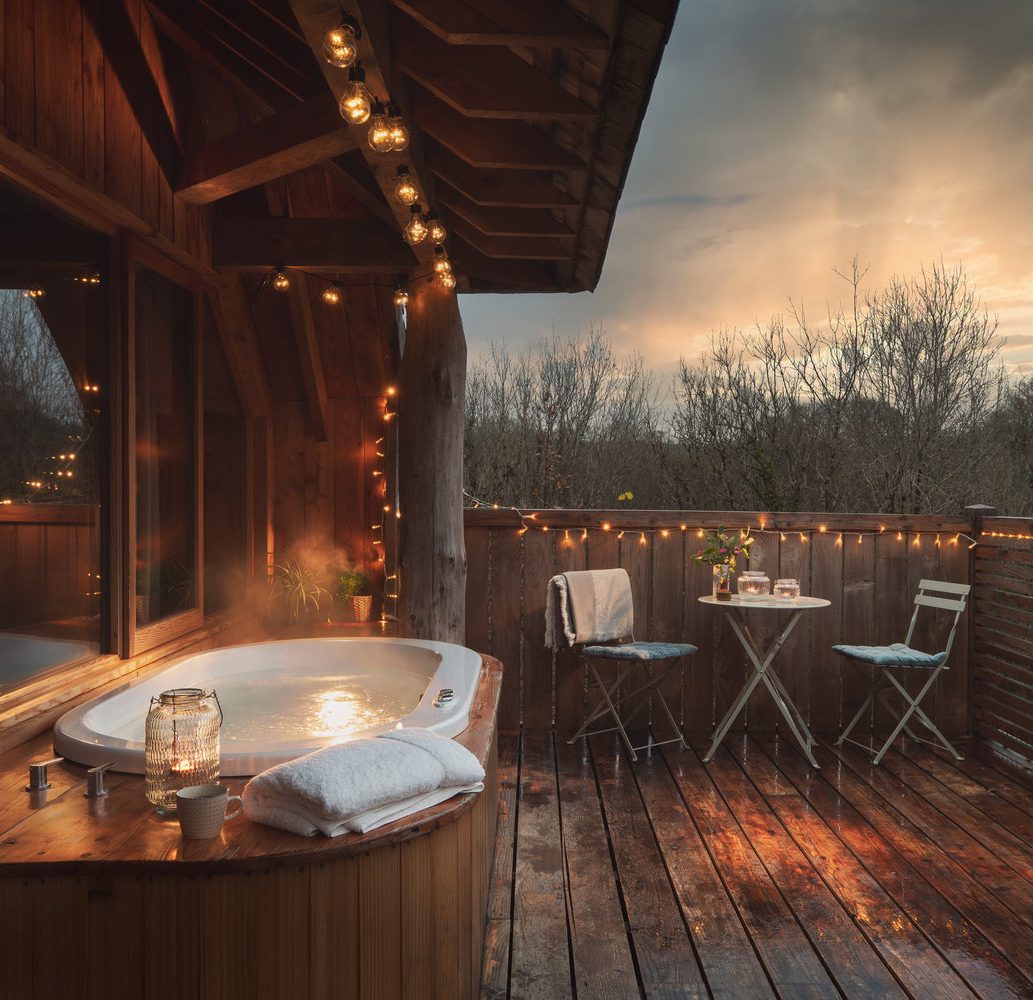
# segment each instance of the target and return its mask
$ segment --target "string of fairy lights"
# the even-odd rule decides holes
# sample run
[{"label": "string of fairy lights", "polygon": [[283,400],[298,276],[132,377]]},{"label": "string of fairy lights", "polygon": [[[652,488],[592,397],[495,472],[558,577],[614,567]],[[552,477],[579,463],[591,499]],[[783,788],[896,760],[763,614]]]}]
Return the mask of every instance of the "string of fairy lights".
[{"label": "string of fairy lights", "polygon": [[288,267],[278,263],[266,276],[261,285],[262,289],[268,287],[280,293],[286,293],[292,286],[292,275],[302,275],[324,285],[320,298],[329,307],[334,307],[345,301],[346,293],[361,288],[394,288],[393,300],[396,307],[405,308],[409,300],[409,288],[425,278],[434,276],[437,272],[433,271],[418,273],[406,281],[393,283],[372,281],[368,281],[344,284],[321,273],[294,266]]},{"label": "string of fairy lights", "polygon": [[[547,524],[546,519],[548,512],[527,510],[516,506],[485,501],[464,490],[464,497],[473,509],[487,509],[512,513],[520,519],[520,526],[516,533],[521,537],[534,530],[562,533],[564,540],[571,543],[575,541],[587,542],[590,529],[613,534],[621,541],[627,536],[637,537],[639,544],[646,545],[651,535],[663,539],[684,534],[704,539],[711,528],[681,523],[676,526],[664,527],[617,524],[603,518],[596,524],[573,527]],[[804,530],[771,526],[762,518],[757,524],[743,524],[738,530],[743,538],[750,534],[777,535],[782,543],[797,535],[801,543],[809,543],[815,535],[833,537],[835,546],[841,547],[856,539],[856,544],[862,544],[865,537],[882,536],[896,537],[897,541],[906,542],[908,536],[912,536],[912,547],[920,548],[922,535],[933,536],[933,543],[936,548],[966,544],[970,550],[978,544],[976,538],[964,532],[947,530],[900,530],[884,525],[871,529],[841,531],[823,524]],[[1033,535],[981,532],[981,537],[1005,537],[1014,539],[1033,540]]]},{"label": "string of fairy lights", "polygon": [[[348,82],[339,100],[339,113],[348,124],[356,127],[367,126],[367,143],[374,152],[385,155],[402,153],[409,147],[410,133],[398,104],[389,100],[381,100],[368,89],[365,71],[359,59],[359,42],[362,36],[359,24],[341,11],[339,22],[327,30],[323,38],[323,55],[329,65],[348,70]],[[420,193],[406,163],[397,166],[393,195],[400,204],[409,209],[409,218],[402,230],[402,237],[413,247],[430,240],[434,247],[434,273],[444,288],[453,289],[457,283],[446,248],[447,229],[435,210],[423,210]]]},{"label": "string of fairy lights", "polygon": [[[402,517],[398,502],[397,469],[397,404],[398,392],[396,386],[387,386],[380,401],[383,432],[375,439],[374,446],[376,461],[371,472],[374,490],[380,509],[378,520],[370,526],[376,561],[383,571],[381,622],[397,620],[397,603],[399,594],[397,521]],[[393,544],[389,549],[387,541],[388,524],[395,529]],[[388,469],[389,459],[394,459],[395,469]],[[392,447],[388,447],[388,435],[393,435]],[[389,551],[393,556],[393,566],[388,563]]]}]

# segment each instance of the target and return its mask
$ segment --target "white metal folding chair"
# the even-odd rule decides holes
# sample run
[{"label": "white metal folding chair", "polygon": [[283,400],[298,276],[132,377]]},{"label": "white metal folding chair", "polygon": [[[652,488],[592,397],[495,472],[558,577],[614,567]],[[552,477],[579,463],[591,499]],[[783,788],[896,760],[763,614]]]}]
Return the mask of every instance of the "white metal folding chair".
[{"label": "white metal folding chair", "polygon": [[[687,748],[681,729],[658,685],[665,679],[666,671],[653,672],[653,664],[670,663],[698,651],[696,646],[684,643],[634,641],[633,633],[615,640],[611,637],[589,636],[581,643],[569,643],[578,657],[587,666],[591,679],[599,690],[601,696],[577,731],[567,742],[571,744],[580,738],[618,730],[633,762],[637,760],[636,750],[676,742]],[[631,719],[650,703],[650,695],[661,708],[677,735],[668,740],[654,741],[635,747],[632,743],[626,728]],[[629,692],[621,691],[621,685],[629,675],[644,666],[646,674],[644,683]],[[597,661],[612,660],[617,664],[614,675],[605,681],[600,674]],[[592,723],[607,713],[613,717],[615,725],[604,729],[588,730]],[[627,589],[626,604],[631,607],[630,579],[624,574]],[[620,690],[619,703],[625,714],[621,717],[615,698]]]},{"label": "white metal folding chair", "polygon": [[[941,671],[948,669],[948,661],[959,621],[965,610],[970,588],[967,584],[921,579],[914,604],[914,611],[905,641],[887,646],[860,646],[841,644],[832,647],[835,652],[849,659],[882,669],[870,694],[837,741],[837,747],[848,741],[871,751],[873,747],[848,738],[850,734],[878,696],[898,721],[888,738],[874,756],[873,763],[878,764],[896,738],[904,731],[913,739],[935,745],[935,741],[925,740],[915,734],[908,724],[913,716],[931,732],[937,741],[958,760],[963,759],[919,705],[933,687]],[[913,649],[911,644],[921,608],[936,609],[955,612],[945,647],[941,652],[928,653]],[[930,674],[914,698],[890,671],[895,668],[926,670]],[[899,716],[890,696],[892,688],[903,697],[907,708]]]}]

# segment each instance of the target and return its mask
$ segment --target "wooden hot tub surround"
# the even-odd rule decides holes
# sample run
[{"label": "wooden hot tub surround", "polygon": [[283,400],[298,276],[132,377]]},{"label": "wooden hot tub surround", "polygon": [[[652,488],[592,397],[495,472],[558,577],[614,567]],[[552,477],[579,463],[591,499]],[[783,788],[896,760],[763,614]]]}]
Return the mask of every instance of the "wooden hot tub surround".
[{"label": "wooden hot tub surround", "polygon": [[[43,793],[24,793],[28,762],[51,755],[49,733],[0,756],[0,956],[5,1000],[94,997],[119,998],[329,998],[474,997],[479,990],[481,949],[496,817],[496,713],[502,673],[499,661],[486,656],[468,728],[456,739],[480,758],[486,771],[484,794],[461,796],[370,834],[308,839],[240,819],[229,822],[216,841],[182,841],[177,821],[159,818],[144,797],[141,776],[109,774],[109,796],[98,800],[84,798],[85,768],[65,762],[50,768],[51,789]],[[226,783],[237,793],[247,779],[230,779]]]}]

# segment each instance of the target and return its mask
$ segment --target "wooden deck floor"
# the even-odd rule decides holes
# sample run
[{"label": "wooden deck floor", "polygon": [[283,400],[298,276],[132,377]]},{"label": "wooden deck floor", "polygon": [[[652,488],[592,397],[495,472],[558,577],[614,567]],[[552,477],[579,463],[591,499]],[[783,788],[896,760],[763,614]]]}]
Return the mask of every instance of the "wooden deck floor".
[{"label": "wooden deck floor", "polygon": [[610,736],[572,747],[534,733],[504,741],[500,759],[501,810],[484,963],[484,998],[600,999],[646,997],[831,997],[868,998],[1033,997],[1033,779],[980,743],[965,747],[967,759],[959,765],[917,744],[891,753],[873,769],[862,750],[819,747],[820,773],[812,770],[795,749],[774,737],[732,735],[711,765],[701,764],[705,741],[693,738],[690,752],[665,746],[633,766]]}]

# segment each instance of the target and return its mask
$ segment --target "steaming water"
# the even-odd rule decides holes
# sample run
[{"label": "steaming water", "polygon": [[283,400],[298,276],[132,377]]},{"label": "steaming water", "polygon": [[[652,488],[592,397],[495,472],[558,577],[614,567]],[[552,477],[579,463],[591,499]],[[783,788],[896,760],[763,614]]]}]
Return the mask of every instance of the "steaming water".
[{"label": "steaming water", "polygon": [[[264,741],[272,743],[297,739],[300,733],[315,738],[346,737],[371,727],[387,725],[410,714],[418,705],[426,689],[428,678],[396,672],[380,671],[338,675],[294,673],[285,676],[251,675],[239,678],[227,677],[215,686],[225,714],[221,737],[222,751],[232,750],[234,743]],[[141,741],[145,738],[141,719],[128,738]]]}]

